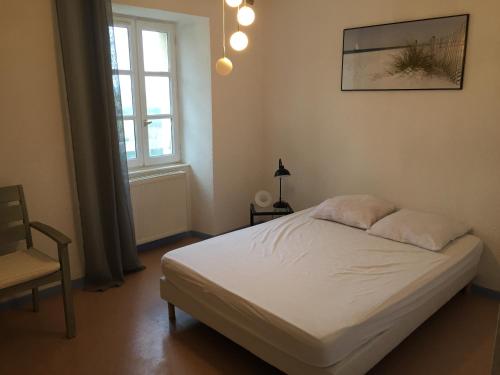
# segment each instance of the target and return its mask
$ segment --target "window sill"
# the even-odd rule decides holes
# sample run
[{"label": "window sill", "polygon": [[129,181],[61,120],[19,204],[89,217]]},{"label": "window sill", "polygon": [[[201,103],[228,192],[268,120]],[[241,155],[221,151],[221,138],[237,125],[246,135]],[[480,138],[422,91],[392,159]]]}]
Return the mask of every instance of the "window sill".
[{"label": "window sill", "polygon": [[187,171],[190,167],[190,165],[185,163],[176,163],[174,164],[152,167],[140,168],[131,170],[130,169],[128,173],[130,182],[142,179],[164,176],[176,172],[183,171]]}]

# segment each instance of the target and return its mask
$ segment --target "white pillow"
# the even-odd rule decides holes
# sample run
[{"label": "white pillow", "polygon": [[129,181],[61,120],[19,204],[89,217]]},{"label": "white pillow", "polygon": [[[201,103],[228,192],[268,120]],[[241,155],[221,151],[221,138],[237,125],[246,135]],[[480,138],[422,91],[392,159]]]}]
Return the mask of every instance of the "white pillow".
[{"label": "white pillow", "polygon": [[377,221],[389,214],[395,211],[396,208],[394,204],[374,197],[369,195],[346,195],[344,196],[338,196],[327,200],[320,204],[313,212],[311,216],[314,218],[328,220],[337,222],[362,229],[366,229],[372,226]]},{"label": "white pillow", "polygon": [[395,213],[386,217],[378,222],[369,229],[367,233],[377,236],[413,245],[434,251],[439,251],[450,242],[470,231],[470,227],[460,222],[435,214],[419,212],[406,209],[403,209]]}]

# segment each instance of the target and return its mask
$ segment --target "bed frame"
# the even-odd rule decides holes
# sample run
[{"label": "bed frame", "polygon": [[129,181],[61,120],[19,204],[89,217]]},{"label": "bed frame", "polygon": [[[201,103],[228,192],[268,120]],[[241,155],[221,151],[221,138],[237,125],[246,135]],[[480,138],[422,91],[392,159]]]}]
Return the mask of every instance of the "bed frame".
[{"label": "bed frame", "polygon": [[345,359],[329,367],[322,368],[309,365],[291,356],[263,340],[259,336],[234,322],[226,319],[219,313],[216,304],[207,305],[179,289],[165,277],[161,278],[160,283],[161,297],[168,302],[168,311],[170,320],[175,322],[175,306],[181,309],[193,317],[212,328],[267,362],[288,374],[334,375],[353,375],[364,374],[396,347],[417,328],[455,295],[461,291],[467,292],[470,288],[470,284],[477,272],[477,265],[469,268],[451,278],[437,290],[427,296],[427,302],[417,309],[394,328],[387,331],[370,341],[352,353]]}]

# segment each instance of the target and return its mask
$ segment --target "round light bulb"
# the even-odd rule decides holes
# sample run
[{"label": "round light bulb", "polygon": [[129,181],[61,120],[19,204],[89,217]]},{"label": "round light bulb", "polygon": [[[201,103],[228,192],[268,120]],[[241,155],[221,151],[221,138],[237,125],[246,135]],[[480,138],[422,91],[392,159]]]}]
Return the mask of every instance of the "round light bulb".
[{"label": "round light bulb", "polygon": [[255,14],[254,10],[250,7],[245,5],[245,6],[241,7],[238,12],[237,14],[237,18],[240,25],[245,26],[249,26],[254,23],[255,19]]},{"label": "round light bulb", "polygon": [[232,48],[236,51],[242,51],[246,49],[249,43],[248,37],[245,33],[241,31],[236,31],[230,38],[230,44]]},{"label": "round light bulb", "polygon": [[227,5],[231,7],[237,7],[241,5],[243,0],[225,0]]},{"label": "round light bulb", "polygon": [[219,75],[223,76],[227,76],[231,73],[233,69],[233,65],[231,61],[227,57],[223,57],[218,60],[216,64],[216,71]]}]

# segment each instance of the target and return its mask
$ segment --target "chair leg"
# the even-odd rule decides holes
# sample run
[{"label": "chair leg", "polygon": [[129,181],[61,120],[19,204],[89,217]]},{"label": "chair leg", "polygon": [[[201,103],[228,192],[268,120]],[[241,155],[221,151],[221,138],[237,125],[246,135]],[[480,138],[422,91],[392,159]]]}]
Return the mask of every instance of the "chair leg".
[{"label": "chair leg", "polygon": [[63,291],[64,309],[65,314],[66,336],[68,338],[74,338],[76,335],[75,321],[73,301],[72,297],[71,288],[71,281],[68,276],[66,281],[63,274],[62,287]]},{"label": "chair leg", "polygon": [[33,312],[38,312],[39,310],[39,293],[38,288],[33,288],[32,291],[32,300]]},{"label": "chair leg", "polygon": [[65,318],[66,330],[66,336],[68,339],[76,337],[76,329],[73,300],[71,289],[71,279],[69,269],[69,260],[67,256],[63,256],[61,260],[61,276],[62,286],[64,305]]},{"label": "chair leg", "polygon": [[175,321],[176,319],[175,306],[173,304],[169,303],[168,304],[168,310],[169,320],[171,321]]}]

